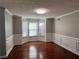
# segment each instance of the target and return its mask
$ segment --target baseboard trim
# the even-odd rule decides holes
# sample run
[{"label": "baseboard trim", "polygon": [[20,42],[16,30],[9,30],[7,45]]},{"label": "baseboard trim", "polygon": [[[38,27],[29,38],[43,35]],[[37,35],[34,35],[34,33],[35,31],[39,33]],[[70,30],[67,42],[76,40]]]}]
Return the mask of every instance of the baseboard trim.
[{"label": "baseboard trim", "polygon": [[63,46],[65,45],[61,45],[55,42],[52,42],[63,48],[67,50],[68,51],[69,51],[74,54],[78,56],[79,56],[77,53],[70,50],[65,47]]},{"label": "baseboard trim", "polygon": [[0,59],[5,58],[7,57],[5,56],[0,56]]},{"label": "baseboard trim", "polygon": [[5,56],[0,56],[0,58],[7,58],[11,52],[13,50],[14,46],[10,48],[8,52]]},{"label": "baseboard trim", "polygon": [[13,45],[8,51],[6,55],[7,58],[8,56],[13,49],[14,47]]}]

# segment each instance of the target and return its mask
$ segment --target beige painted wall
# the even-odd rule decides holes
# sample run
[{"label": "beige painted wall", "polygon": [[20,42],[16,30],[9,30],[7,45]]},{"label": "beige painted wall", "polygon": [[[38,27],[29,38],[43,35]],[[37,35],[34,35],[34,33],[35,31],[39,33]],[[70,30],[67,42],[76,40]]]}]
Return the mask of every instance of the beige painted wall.
[{"label": "beige painted wall", "polygon": [[59,19],[61,20],[56,19],[55,22],[55,33],[60,34],[66,35],[67,36],[79,38],[79,12],[75,13],[74,13],[70,15],[64,16],[60,18]]},{"label": "beige painted wall", "polygon": [[22,29],[21,28],[22,26],[21,21],[21,17],[19,16],[14,15],[13,18],[13,34],[22,34]]},{"label": "beige painted wall", "polygon": [[16,45],[20,45],[22,41],[22,21],[20,16],[18,16],[14,15],[13,18],[13,28],[14,40],[14,44]]},{"label": "beige painted wall", "polygon": [[55,31],[54,25],[55,27],[54,22],[54,18],[47,18],[46,21],[46,41],[52,41],[52,35],[53,37],[52,33],[56,32]]},{"label": "beige painted wall", "polygon": [[53,33],[55,31],[54,26],[54,18],[47,18],[46,21],[46,33]]}]

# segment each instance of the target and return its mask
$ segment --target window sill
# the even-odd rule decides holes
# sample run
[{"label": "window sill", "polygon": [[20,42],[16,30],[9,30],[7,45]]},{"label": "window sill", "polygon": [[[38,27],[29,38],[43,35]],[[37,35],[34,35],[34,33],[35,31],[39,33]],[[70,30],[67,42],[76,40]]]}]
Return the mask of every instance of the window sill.
[{"label": "window sill", "polygon": [[23,36],[25,37],[21,36],[24,38],[28,38],[35,37],[40,37],[38,36]]}]

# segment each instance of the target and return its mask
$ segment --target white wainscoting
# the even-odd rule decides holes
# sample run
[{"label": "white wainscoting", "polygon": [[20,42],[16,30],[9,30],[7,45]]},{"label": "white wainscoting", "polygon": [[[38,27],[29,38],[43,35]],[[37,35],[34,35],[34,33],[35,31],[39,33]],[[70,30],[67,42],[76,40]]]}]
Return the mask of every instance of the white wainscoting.
[{"label": "white wainscoting", "polygon": [[79,38],[77,38],[66,36],[54,33],[53,34],[53,42],[59,45],[60,46],[61,46],[70,51],[78,55],[79,55]]},{"label": "white wainscoting", "polygon": [[46,33],[46,42],[48,42],[52,41],[52,35],[53,37],[52,33]]},{"label": "white wainscoting", "polygon": [[22,45],[22,44],[27,42],[30,41],[46,41],[45,36],[40,36],[28,37],[22,37],[22,34],[15,34],[14,37],[14,45]]},{"label": "white wainscoting", "polygon": [[6,39],[6,57],[7,57],[13,48],[14,46],[13,39],[13,35],[7,38]]},{"label": "white wainscoting", "polygon": [[38,37],[38,36],[34,37],[23,37],[22,40],[22,44],[27,42],[30,41],[45,41],[46,43],[45,37],[41,36]]},{"label": "white wainscoting", "polygon": [[22,34],[14,34],[13,39],[14,37],[14,45],[22,45]]}]

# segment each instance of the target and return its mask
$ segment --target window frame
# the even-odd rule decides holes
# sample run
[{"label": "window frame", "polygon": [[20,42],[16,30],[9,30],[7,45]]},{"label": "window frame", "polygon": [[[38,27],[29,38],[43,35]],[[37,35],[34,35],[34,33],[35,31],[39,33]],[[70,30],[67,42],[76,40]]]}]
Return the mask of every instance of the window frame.
[{"label": "window frame", "polygon": [[[26,19],[28,18],[22,20],[25,20],[26,20],[28,24],[26,25],[28,26],[27,33],[28,35],[27,36],[23,36],[23,21],[22,22],[22,37],[35,37],[39,36],[39,20],[37,19]],[[32,21],[37,23],[37,35],[35,36],[30,36],[29,33],[29,23]]]}]

